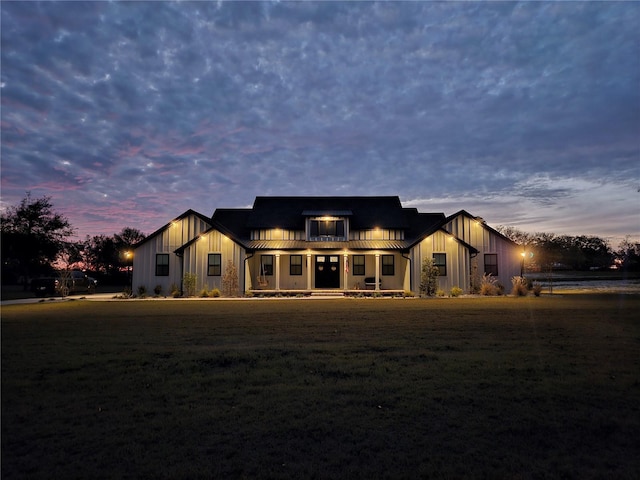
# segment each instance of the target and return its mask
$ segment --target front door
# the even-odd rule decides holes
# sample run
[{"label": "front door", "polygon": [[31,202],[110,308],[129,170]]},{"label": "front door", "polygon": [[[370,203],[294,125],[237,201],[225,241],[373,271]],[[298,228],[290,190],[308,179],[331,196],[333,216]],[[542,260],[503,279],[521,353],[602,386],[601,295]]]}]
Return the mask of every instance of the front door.
[{"label": "front door", "polygon": [[340,287],[340,270],[339,266],[340,260],[338,255],[317,255],[315,265],[315,288],[322,288],[331,289]]}]

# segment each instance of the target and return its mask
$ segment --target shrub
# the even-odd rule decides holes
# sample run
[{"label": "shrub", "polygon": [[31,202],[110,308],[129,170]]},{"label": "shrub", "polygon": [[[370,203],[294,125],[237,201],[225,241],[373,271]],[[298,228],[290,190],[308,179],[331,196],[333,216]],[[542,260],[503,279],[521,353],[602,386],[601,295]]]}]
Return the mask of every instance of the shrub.
[{"label": "shrub", "polygon": [[210,296],[216,298],[221,296],[221,293],[219,289],[217,288],[215,288],[211,290],[209,294]]},{"label": "shrub", "polygon": [[460,287],[456,286],[452,287],[450,294],[452,297],[456,297],[460,296],[463,292],[463,291]]},{"label": "shrub", "polygon": [[536,297],[539,297],[541,294],[542,288],[542,284],[538,283],[534,283],[532,289],[533,292]]},{"label": "shrub", "polygon": [[209,297],[209,292],[206,287],[201,289],[198,296],[202,298],[206,298]]},{"label": "shrub", "polygon": [[197,279],[197,275],[192,273],[186,272],[183,277],[183,285],[185,292],[185,296],[194,296],[195,294],[196,285]]},{"label": "shrub", "polygon": [[174,283],[174,284],[171,285],[170,290],[170,295],[174,298],[180,297],[182,293],[181,292],[179,286]]},{"label": "shrub", "polygon": [[162,291],[162,286],[159,284],[154,287],[154,292],[157,296],[161,295]]},{"label": "shrub", "polygon": [[444,297],[446,294],[444,290],[442,289],[437,289],[436,294],[436,296],[440,297]]},{"label": "shrub", "polygon": [[497,279],[490,274],[484,274],[481,279],[480,288],[480,294],[487,296],[493,296],[498,295],[499,289],[497,285]]},{"label": "shrub", "polygon": [[137,290],[138,292],[138,296],[141,298],[145,298],[146,296],[147,291],[145,286],[144,285],[140,285]]},{"label": "shrub", "polygon": [[525,278],[520,276],[515,276],[511,278],[512,283],[512,287],[511,294],[515,296],[526,296],[528,292],[527,287],[527,283]]}]

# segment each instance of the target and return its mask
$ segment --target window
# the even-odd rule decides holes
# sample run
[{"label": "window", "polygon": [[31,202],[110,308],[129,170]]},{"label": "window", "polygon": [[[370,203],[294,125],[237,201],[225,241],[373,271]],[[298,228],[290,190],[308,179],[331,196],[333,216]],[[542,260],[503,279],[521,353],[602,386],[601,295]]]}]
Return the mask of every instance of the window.
[{"label": "window", "polygon": [[290,275],[294,276],[297,275],[302,275],[302,255],[290,255]]},{"label": "window", "polygon": [[208,263],[207,276],[221,276],[221,254],[215,253],[211,253],[213,254],[208,254]]},{"label": "window", "polygon": [[169,254],[156,254],[156,276],[169,276]]},{"label": "window", "polygon": [[447,274],[446,259],[446,253],[434,253],[433,256],[434,266],[436,266],[439,270],[439,275],[442,276],[446,276]]},{"label": "window", "polygon": [[494,276],[498,275],[498,254],[484,254],[484,266],[485,274],[490,274]]},{"label": "window", "polygon": [[323,237],[327,238],[331,237],[332,239],[339,238],[345,239],[345,229],[344,220],[311,220],[309,226],[310,227],[309,234],[311,238]]},{"label": "window", "polygon": [[265,275],[272,276],[273,274],[273,255],[261,255],[261,275]]},{"label": "window", "polygon": [[353,275],[360,275],[364,276],[365,274],[365,256],[363,255],[353,255],[352,260],[353,258]]},{"label": "window", "polygon": [[382,255],[382,275],[394,275],[394,256],[392,255]]}]

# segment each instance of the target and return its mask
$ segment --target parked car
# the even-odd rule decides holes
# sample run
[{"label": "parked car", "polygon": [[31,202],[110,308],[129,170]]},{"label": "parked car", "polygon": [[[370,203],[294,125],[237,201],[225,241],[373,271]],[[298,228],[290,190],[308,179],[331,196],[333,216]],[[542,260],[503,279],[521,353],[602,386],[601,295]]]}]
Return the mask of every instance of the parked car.
[{"label": "parked car", "polygon": [[33,279],[31,283],[31,289],[36,296],[43,297],[47,295],[57,295],[66,296],[72,293],[84,293],[91,294],[95,293],[98,281],[80,271],[71,271],[69,272],[64,272],[54,277],[45,277]]}]

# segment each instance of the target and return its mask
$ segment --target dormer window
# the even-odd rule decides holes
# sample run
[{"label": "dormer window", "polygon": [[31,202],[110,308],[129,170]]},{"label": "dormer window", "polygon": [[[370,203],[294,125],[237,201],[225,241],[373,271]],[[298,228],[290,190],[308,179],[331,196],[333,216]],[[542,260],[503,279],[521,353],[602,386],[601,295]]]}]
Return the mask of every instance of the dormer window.
[{"label": "dormer window", "polygon": [[309,219],[309,241],[346,241],[346,234],[345,219],[333,217],[322,217]]}]

